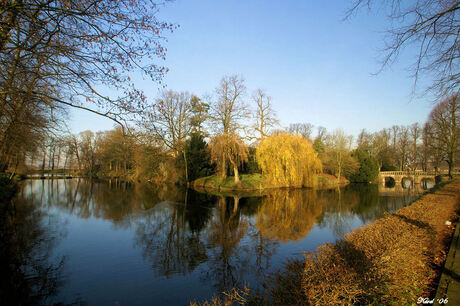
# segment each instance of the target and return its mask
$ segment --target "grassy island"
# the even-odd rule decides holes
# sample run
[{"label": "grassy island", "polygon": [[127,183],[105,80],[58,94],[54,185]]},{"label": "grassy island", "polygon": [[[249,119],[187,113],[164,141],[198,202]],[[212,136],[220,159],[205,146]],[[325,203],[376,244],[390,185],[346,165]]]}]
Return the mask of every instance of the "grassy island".
[{"label": "grassy island", "polygon": [[239,183],[235,183],[234,176],[229,176],[225,178],[215,175],[199,178],[192,182],[192,186],[195,188],[203,188],[207,190],[247,190],[261,190],[267,188],[273,188],[274,186],[269,185],[261,174],[244,174],[240,175],[240,179]]},{"label": "grassy island", "polygon": [[[285,188],[284,186],[280,187],[271,183],[261,174],[244,174],[240,176],[239,183],[235,183],[234,176],[229,176],[225,178],[215,175],[199,178],[191,183],[192,187],[201,191],[246,191],[261,190],[275,188]],[[348,184],[350,182],[342,177],[338,181],[335,176],[327,174],[316,175],[316,182],[312,185],[303,187],[327,188],[341,186]]]}]

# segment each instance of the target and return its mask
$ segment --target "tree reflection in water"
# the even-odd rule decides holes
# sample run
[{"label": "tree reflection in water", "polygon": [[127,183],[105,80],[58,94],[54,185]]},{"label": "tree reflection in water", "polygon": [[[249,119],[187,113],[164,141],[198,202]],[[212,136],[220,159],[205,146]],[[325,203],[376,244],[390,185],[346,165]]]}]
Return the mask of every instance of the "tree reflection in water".
[{"label": "tree reflection in water", "polygon": [[25,199],[20,196],[10,203],[1,203],[0,220],[0,300],[3,305],[29,305],[46,304],[49,297],[56,296],[59,288],[63,283],[64,279],[62,274],[65,258],[51,259],[53,249],[63,233],[59,232],[59,225],[53,216],[39,210],[30,199]]},{"label": "tree reflection in water", "polygon": [[[186,218],[191,216],[186,213],[188,207],[182,203],[165,201],[157,204],[153,210],[145,212],[142,217],[136,218],[136,232],[135,245],[142,248],[144,260],[148,261],[152,266],[153,270],[160,275],[169,276],[173,274],[187,274],[191,272],[201,263],[207,261],[206,247],[200,236],[200,228],[202,225],[198,222],[190,223]],[[190,230],[190,224],[193,224],[195,230]],[[201,207],[202,210],[207,210],[207,207]]]},{"label": "tree reflection in water", "polygon": [[[318,192],[318,198],[322,199],[323,212],[317,221],[320,228],[331,228],[336,239],[340,239],[347,233],[354,228],[362,224],[366,224],[384,216],[388,212],[392,212],[415,200],[419,193],[411,190],[388,192],[385,194],[380,193],[377,185],[373,184],[351,184],[342,189],[322,190]],[[355,219],[359,220],[358,224]]]},{"label": "tree reflection in water", "polygon": [[210,243],[208,270],[206,273],[206,279],[210,279],[214,282],[214,286],[218,291],[223,291],[238,285],[239,281],[243,280],[243,274],[247,271],[247,267],[250,259],[248,244],[239,244],[248,231],[248,222],[247,217],[241,214],[240,203],[240,199],[237,195],[232,198],[219,197],[216,206],[215,214],[210,218],[210,225],[207,234]]},{"label": "tree reflection in water", "polygon": [[257,213],[257,220],[255,225],[266,238],[278,240],[284,242],[293,241],[297,241],[305,238],[314,225],[317,217],[321,214],[323,205],[317,197],[316,190],[297,189],[289,190],[282,189],[272,191],[262,199],[262,204]]}]

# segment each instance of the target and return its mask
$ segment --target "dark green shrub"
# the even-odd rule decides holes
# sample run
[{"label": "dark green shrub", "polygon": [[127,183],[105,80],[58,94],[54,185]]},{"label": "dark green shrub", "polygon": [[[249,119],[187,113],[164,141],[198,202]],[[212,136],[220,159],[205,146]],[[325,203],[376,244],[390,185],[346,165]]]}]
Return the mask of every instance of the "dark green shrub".
[{"label": "dark green shrub", "polygon": [[188,169],[188,178],[189,182],[201,177],[205,177],[211,175],[213,171],[213,167],[210,160],[210,155],[207,149],[207,144],[204,140],[203,136],[197,133],[193,133],[190,139],[186,142],[186,149]]},{"label": "dark green shrub", "polygon": [[374,180],[378,177],[379,169],[378,161],[374,157],[367,153],[361,150],[355,150],[352,155],[360,164],[360,168],[354,173],[353,173],[347,177],[351,182],[364,183],[368,183]]}]

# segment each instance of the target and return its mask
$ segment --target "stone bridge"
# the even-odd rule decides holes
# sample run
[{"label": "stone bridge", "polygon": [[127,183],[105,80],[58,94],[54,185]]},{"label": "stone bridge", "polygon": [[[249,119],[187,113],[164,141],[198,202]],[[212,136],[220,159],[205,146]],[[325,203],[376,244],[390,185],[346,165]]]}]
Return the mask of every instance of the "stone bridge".
[{"label": "stone bridge", "polygon": [[436,175],[443,174],[443,171],[437,172],[438,173],[432,172],[416,171],[380,171],[379,174],[379,184],[385,185],[387,179],[390,178],[394,180],[396,184],[402,184],[404,179],[409,180],[415,184],[420,184],[423,179],[433,179],[434,181]]}]

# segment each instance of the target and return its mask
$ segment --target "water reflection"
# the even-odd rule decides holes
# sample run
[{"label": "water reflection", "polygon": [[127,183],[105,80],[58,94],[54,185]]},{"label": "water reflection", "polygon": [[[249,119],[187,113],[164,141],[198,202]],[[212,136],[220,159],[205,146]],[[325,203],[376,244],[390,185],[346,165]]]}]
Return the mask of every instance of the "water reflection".
[{"label": "water reflection", "polygon": [[295,189],[293,190],[276,190],[272,191],[262,199],[262,204],[257,214],[256,226],[264,236],[270,239],[275,239],[283,242],[294,241],[298,241],[304,238],[312,228],[317,218],[322,212],[322,208],[325,202],[323,197],[318,198],[316,190],[309,190]]},{"label": "water reflection", "polygon": [[209,226],[207,231],[207,235],[209,246],[209,261],[205,279],[211,281],[217,290],[222,291],[237,285],[239,279],[243,279],[245,271],[247,271],[250,259],[248,245],[239,242],[246,236],[248,229],[248,220],[246,216],[242,215],[239,205],[240,199],[236,196],[232,198],[218,197],[215,212],[209,221]]},{"label": "water reflection", "polygon": [[65,234],[60,230],[61,224],[55,219],[53,215],[42,212],[35,206],[33,202],[26,199],[19,199],[14,203],[0,203],[1,210],[0,217],[0,298],[3,305],[14,305],[47,304],[50,297],[56,296],[60,287],[64,284],[64,276],[61,271],[66,261],[64,256],[52,257],[52,251],[61,238],[65,238]]},{"label": "water reflection", "polygon": [[143,259],[150,263],[156,274],[167,276],[178,273],[186,274],[194,270],[196,266],[207,260],[207,258],[204,244],[200,242],[199,231],[191,231],[187,230],[186,222],[185,207],[176,203],[163,202],[158,204],[155,208],[155,210],[135,219],[135,245],[142,248]]},{"label": "water reflection", "polygon": [[434,187],[435,185],[435,180],[431,178],[425,178],[421,180],[421,186],[423,190],[429,190],[429,189]]},{"label": "water reflection", "polygon": [[410,189],[414,187],[414,183],[412,178],[403,178],[401,183],[403,188],[406,189]]},{"label": "water reflection", "polygon": [[[18,219],[19,225],[24,218],[36,225],[24,227],[24,234],[33,246],[34,240],[41,241],[39,262],[24,262],[24,266],[38,266],[49,267],[37,270],[36,275],[45,271],[57,271],[46,279],[54,285],[40,296],[55,296],[53,302],[69,301],[52,288],[64,287],[67,296],[78,297],[81,292],[85,292],[83,298],[90,304],[111,303],[115,300],[104,300],[106,293],[92,294],[78,277],[84,278],[87,256],[82,256],[89,250],[82,250],[60,233],[78,234],[77,239],[93,239],[93,244],[102,246],[100,251],[91,254],[91,261],[116,262],[118,249],[129,250],[124,260],[135,268],[137,272],[133,274],[128,269],[115,271],[121,282],[128,282],[134,286],[129,290],[117,292],[117,300],[131,301],[132,294],[136,295],[138,304],[154,304],[158,297],[153,298],[153,292],[158,292],[157,288],[173,289],[168,286],[168,281],[174,281],[174,285],[184,289],[180,296],[160,292],[168,302],[176,304],[188,303],[187,295],[193,298],[208,298],[217,291],[223,291],[249,280],[253,288],[262,282],[267,273],[280,267],[285,257],[273,255],[280,253],[290,257],[304,250],[310,250],[325,242],[332,242],[351,230],[399,208],[415,198],[419,192],[415,189],[380,189],[375,185],[350,185],[345,188],[328,190],[287,189],[267,191],[263,196],[252,197],[208,195],[171,186],[159,186],[73,179],[69,180],[29,180],[24,183],[15,205],[33,218],[24,216]],[[71,280],[72,286],[61,283],[63,258],[68,258],[72,266],[74,258],[81,258],[79,273],[65,275]],[[79,224],[83,219],[86,225],[96,224],[101,229],[106,222],[112,226],[99,241],[94,232],[72,224]],[[21,242],[14,238],[13,231],[6,225],[1,234],[10,238],[3,240],[19,249]],[[104,283],[104,275],[112,275],[114,271],[106,270],[100,272],[94,282]],[[53,245],[63,240],[67,247],[53,253]],[[44,238],[25,233],[38,231]],[[23,270],[24,278],[29,277],[29,270]],[[110,245],[107,240],[120,241]],[[28,296],[38,296],[32,291]],[[107,295],[114,293],[107,288]],[[41,221],[47,217],[46,225]],[[28,228],[35,226],[36,230]]]}]

